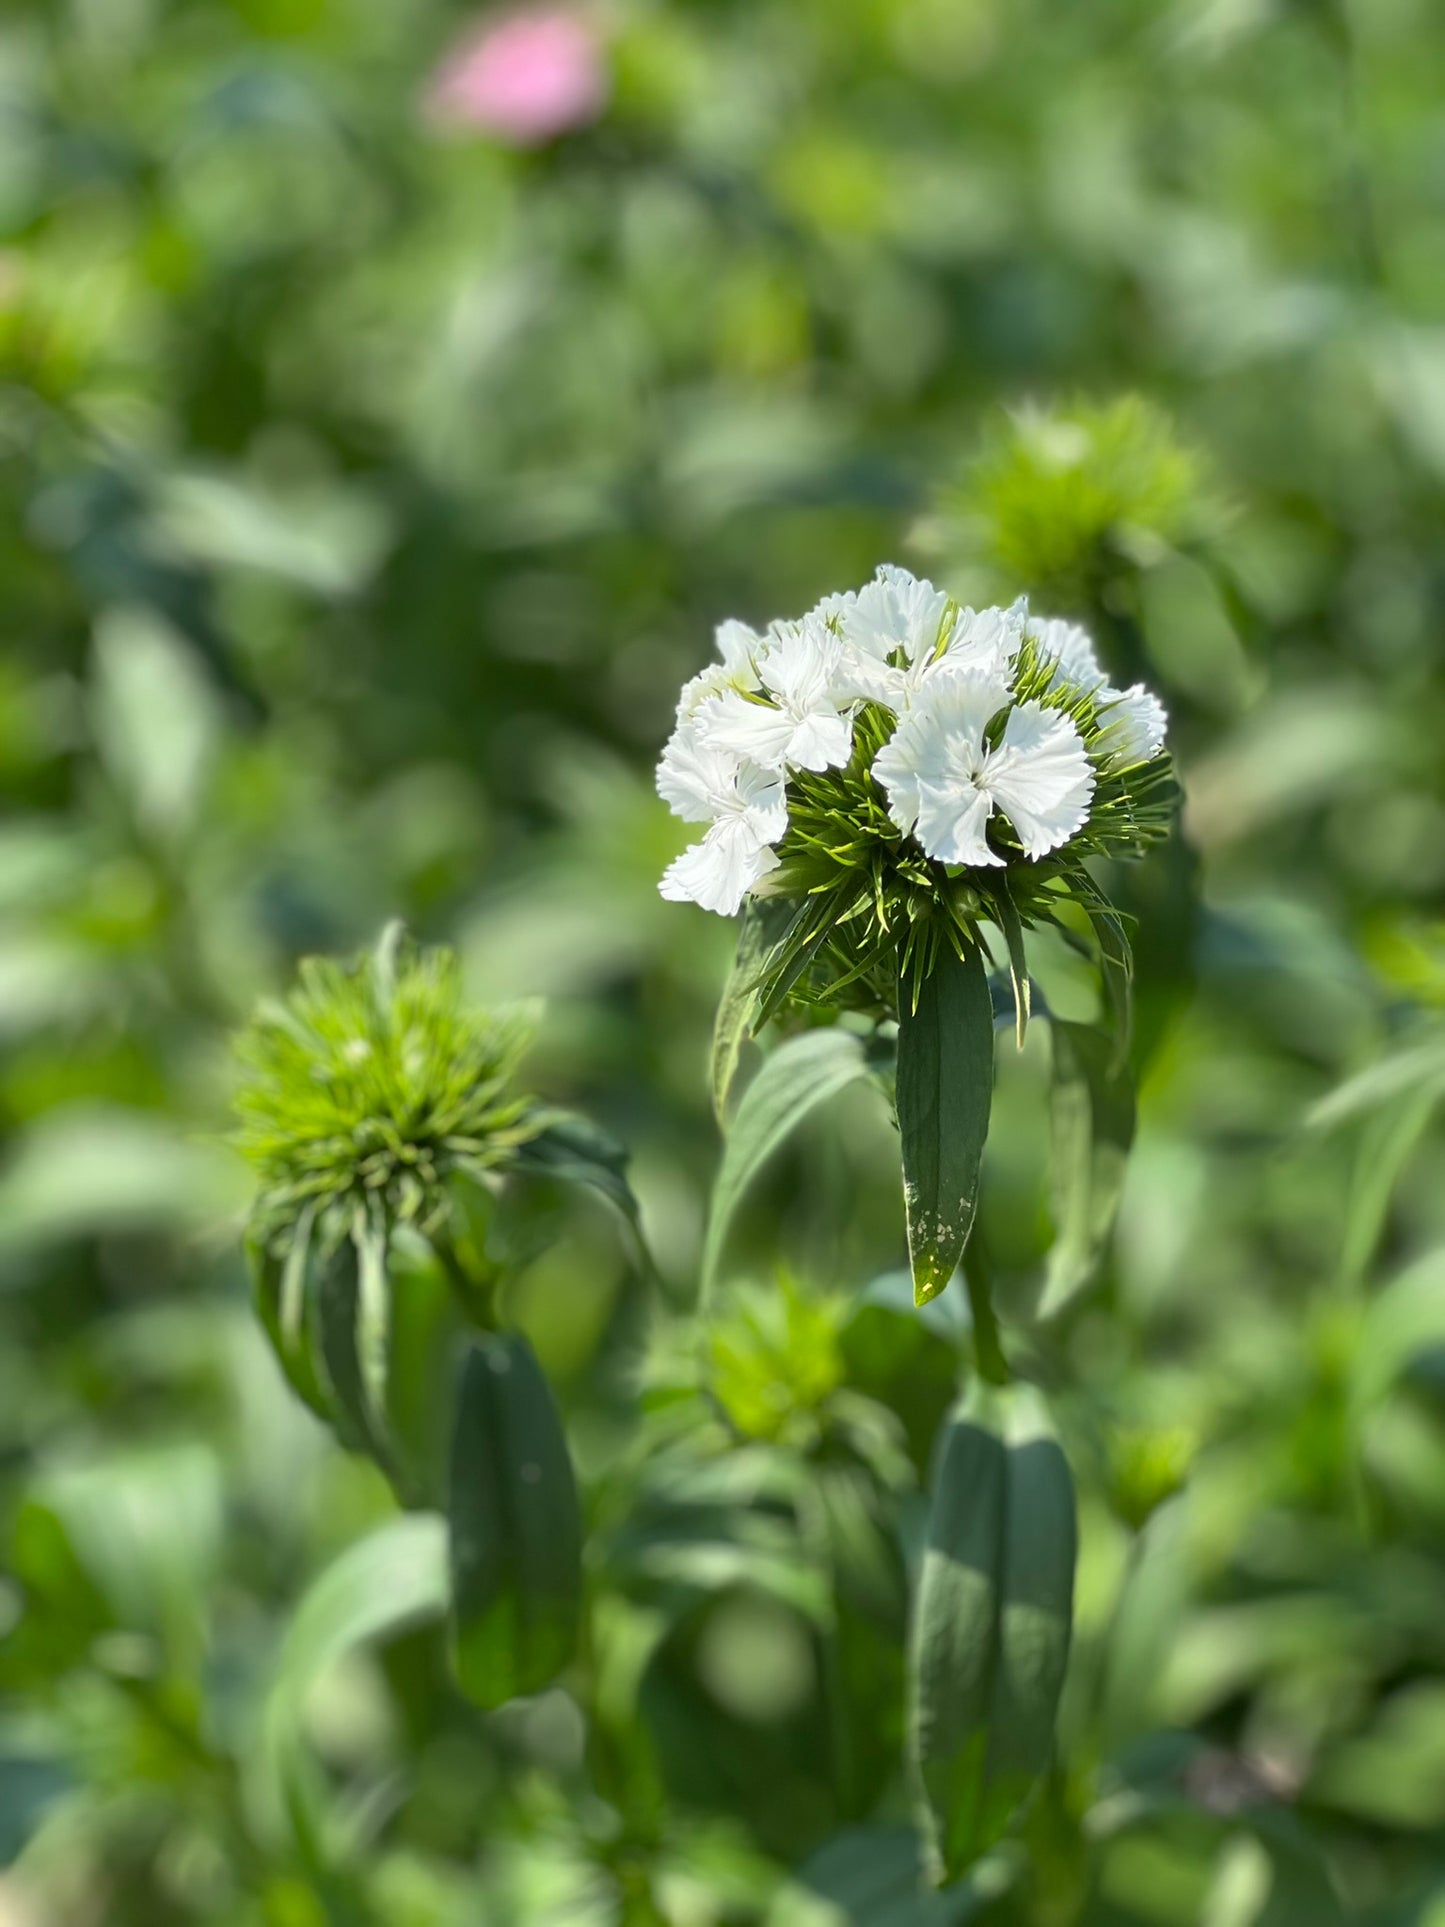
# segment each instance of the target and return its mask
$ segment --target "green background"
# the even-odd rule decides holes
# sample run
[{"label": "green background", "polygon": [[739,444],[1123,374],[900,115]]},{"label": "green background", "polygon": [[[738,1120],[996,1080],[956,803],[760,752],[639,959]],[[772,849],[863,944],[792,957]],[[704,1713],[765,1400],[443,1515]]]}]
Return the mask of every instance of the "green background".
[{"label": "green background", "polygon": [[[1445,1187],[1433,1100],[1445,1002],[1445,16],[1429,0],[616,0],[597,15],[611,98],[601,119],[530,153],[438,130],[419,103],[468,14],[439,0],[10,0],[0,24],[0,1920],[7,1926],[914,1919],[878,1898],[897,1837],[840,1831],[862,1815],[819,1792],[808,1602],[756,1576],[724,1577],[676,1609],[646,1899],[590,1781],[565,1691],[482,1720],[441,1683],[421,1632],[348,1648],[294,1699],[327,1836],[310,1858],[253,1791],[282,1632],[309,1580],[393,1504],[369,1468],[348,1458],[289,1399],[250,1314],[238,1249],[248,1179],[224,1137],[229,1034],[297,956],[367,943],[398,914],[424,939],[454,942],[483,1001],[541,996],[548,1013],[527,1070],[532,1087],[592,1113],[633,1147],[634,1179],[665,1284],[685,1301],[719,1148],[706,1096],[708,1032],[731,932],[656,895],[663,864],[682,846],[650,773],[681,683],[707,656],[714,623],[761,622],[904,561],[967,598],[1086,618],[1118,672],[1164,695],[1187,802],[1174,847],[1116,882],[1139,922],[1141,1123],[1118,1230],[1099,1288],[1069,1328],[1066,1427],[1083,1529],[1065,1807],[1093,1816],[1082,1886],[1070,1876],[918,1917],[1126,1924],[1445,1921]],[[693,1408],[696,1424],[805,1458],[871,1366],[837,1332],[855,1295],[904,1253],[895,1140],[861,1089],[812,1122],[754,1192],[728,1269],[763,1294],[710,1353],[700,1392],[696,1330],[676,1317],[652,1339],[650,1425]],[[629,1447],[602,1376],[627,1255],[604,1214],[573,1209],[514,1295],[524,1325],[574,1417],[574,1452],[601,1499]],[[1049,1246],[1043,1093],[1048,1039],[1002,1042],[997,1119],[980,1228],[1006,1316]],[[883,1645],[852,1684],[885,1755],[893,1662]],[[1346,1078],[1407,1052],[1349,1117],[1309,1121]],[[599,1594],[628,1595],[627,1548],[597,1557]],[[1035,1868],[1085,1853],[1034,1837]]]}]

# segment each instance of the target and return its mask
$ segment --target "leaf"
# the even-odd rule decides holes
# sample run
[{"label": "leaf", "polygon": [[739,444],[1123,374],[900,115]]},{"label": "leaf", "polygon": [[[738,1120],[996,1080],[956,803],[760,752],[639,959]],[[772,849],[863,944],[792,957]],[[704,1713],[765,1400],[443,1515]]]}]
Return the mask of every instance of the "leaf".
[{"label": "leaf", "polygon": [[1031,1008],[1031,988],[1022,926],[1006,881],[997,890],[996,905],[999,922],[1008,951],[1010,980],[1015,1015],[1017,1044],[1023,1050]]},{"label": "leaf", "polygon": [[322,1676],[355,1648],[398,1634],[442,1615],[448,1601],[445,1522],[436,1513],[413,1513],[391,1519],[347,1548],[313,1580],[290,1619],[268,1689],[261,1733],[264,1794],[271,1804],[285,1809],[299,1838],[310,1841],[317,1830],[316,1814],[323,1800],[319,1774],[303,1748],[303,1726],[308,1696]]},{"label": "leaf", "polygon": [[639,1207],[626,1176],[630,1153],[614,1137],[586,1118],[569,1113],[552,1113],[544,1129],[519,1146],[515,1154],[516,1167],[524,1172],[590,1188],[612,1205],[623,1218],[636,1261],[645,1274],[652,1276],[652,1260],[642,1232]]},{"label": "leaf", "polygon": [[792,900],[750,898],[744,906],[735,961],[718,1007],[712,1042],[711,1079],[714,1110],[720,1126],[725,1126],[731,1090],[745,1042],[756,1029],[764,984],[771,966],[776,964],[803,913]]},{"label": "leaf", "polygon": [[1394,1192],[1412,1156],[1430,1126],[1439,1100],[1439,1092],[1428,1089],[1415,1089],[1367,1118],[1362,1129],[1347,1196],[1339,1266],[1341,1280],[1358,1283],[1365,1277],[1387,1221]]},{"label": "leaf", "polygon": [[832,1028],[811,1031],[787,1041],[767,1058],[743,1096],[725,1144],[723,1157],[713,1188],[701,1270],[701,1298],[705,1302],[712,1288],[732,1217],[748,1185],[768,1159],[812,1110],[869,1072],[869,1061],[864,1041],[853,1032]]},{"label": "leaf", "polygon": [[766,1918],[766,1927],[958,1927],[979,1917],[997,1918],[997,1901],[1015,1884],[1019,1870],[1001,1855],[976,1867],[968,1879],[942,1893],[924,1887],[918,1836],[910,1827],[875,1824],[851,1828],[838,1834],[810,1856],[782,1888]]},{"label": "leaf", "polygon": [[1121,1061],[1113,1041],[1094,1027],[1054,1019],[1051,1024],[1053,1063],[1050,1101],[1054,1240],[1037,1315],[1043,1319],[1057,1314],[1092,1278],[1110,1236],[1124,1180],[1135,1124],[1135,1094],[1127,1063]]},{"label": "leaf", "polygon": [[455,1664],[459,1684],[476,1703],[489,1708],[545,1687],[571,1658],[576,1644],[582,1593],[580,1506],[569,1452],[549,1386],[525,1337],[509,1333],[474,1340],[463,1362],[453,1434],[448,1505]]},{"label": "leaf", "polygon": [[1326,1130],[1373,1111],[1395,1099],[1417,1094],[1434,1102],[1445,1097],[1445,1035],[1429,1037],[1388,1055],[1344,1082],[1313,1107],[1305,1121],[1311,1129]]},{"label": "leaf", "polygon": [[994,1036],[991,1000],[982,955],[976,948],[961,959],[946,949],[913,998],[901,982],[896,1103],[900,1131],[910,1259],[916,1303],[924,1304],[944,1289],[959,1263],[977,1211],[980,1163],[988,1128],[994,1070]]},{"label": "leaf", "polygon": [[989,1397],[1003,1428],[962,1408],[951,1423],[938,1458],[910,1649],[910,1753],[936,1873],[943,1879],[957,1878],[996,1840],[1047,1765],[1069,1649],[1076,1534],[1072,1480],[1036,1393],[1022,1387]]}]

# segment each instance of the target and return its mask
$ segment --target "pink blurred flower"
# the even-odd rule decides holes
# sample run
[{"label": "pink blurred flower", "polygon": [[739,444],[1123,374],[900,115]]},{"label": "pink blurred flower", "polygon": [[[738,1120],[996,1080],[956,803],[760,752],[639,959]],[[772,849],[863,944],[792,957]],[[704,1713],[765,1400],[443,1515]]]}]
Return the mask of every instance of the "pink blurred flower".
[{"label": "pink blurred flower", "polygon": [[517,147],[540,144],[567,130],[594,121],[606,104],[608,81],[597,31],[580,10],[565,6],[544,6],[493,16],[472,29],[442,62],[428,89],[428,106],[434,118],[445,125],[482,131]]}]

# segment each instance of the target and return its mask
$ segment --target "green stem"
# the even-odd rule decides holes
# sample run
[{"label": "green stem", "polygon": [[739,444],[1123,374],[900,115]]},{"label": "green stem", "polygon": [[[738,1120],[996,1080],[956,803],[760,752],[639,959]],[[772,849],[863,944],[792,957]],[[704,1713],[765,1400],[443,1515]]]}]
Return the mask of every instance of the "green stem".
[{"label": "green stem", "polygon": [[1010,1383],[1011,1374],[1002,1350],[999,1329],[994,1312],[987,1278],[974,1264],[965,1267],[965,1280],[972,1316],[975,1363],[979,1375],[990,1384],[1003,1385]]}]

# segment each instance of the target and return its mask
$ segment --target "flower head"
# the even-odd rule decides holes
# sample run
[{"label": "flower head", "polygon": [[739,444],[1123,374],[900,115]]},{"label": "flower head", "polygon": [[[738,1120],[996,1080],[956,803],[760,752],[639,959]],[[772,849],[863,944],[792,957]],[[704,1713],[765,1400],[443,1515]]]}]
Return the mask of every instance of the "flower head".
[{"label": "flower head", "polygon": [[429,93],[429,107],[439,122],[485,132],[516,147],[537,145],[598,118],[607,98],[607,79],[595,30],[581,11],[561,5],[528,9],[485,20],[451,52],[434,78]]},{"label": "flower head", "polygon": [[669,900],[690,900],[725,915],[735,914],[746,894],[778,862],[773,847],[787,829],[787,807],[782,773],[745,758],[711,740],[701,719],[680,723],[668,745],[656,776],[659,794],[683,821],[708,824],[706,835],[671,864],[659,887]]},{"label": "flower head", "polygon": [[263,1235],[307,1212],[380,1206],[387,1217],[424,1223],[441,1209],[446,1181],[453,1172],[489,1170],[505,1162],[546,1121],[512,1080],[532,1030],[527,1012],[488,1013],[465,1008],[454,952],[416,949],[394,925],[375,952],[344,963],[320,957],[302,961],[297,986],[284,1000],[263,1004],[236,1045],[243,1076],[235,1100],[238,1147],[257,1168],[262,1186],[255,1212]]},{"label": "flower head", "polygon": [[1025,602],[973,611],[899,568],[886,566],[861,590],[828,597],[806,616],[755,632],[733,623],[719,631],[719,662],[690,683],[657,775],[659,793],[683,819],[708,825],[704,837],[668,868],[661,891],[731,915],[753,891],[795,905],[783,966],[790,996],[858,1000],[887,1009],[896,992],[900,954],[980,944],[979,923],[1051,918],[1061,898],[1093,888],[1079,866],[1087,856],[1132,854],[1165,831],[1170,793],[1163,707],[1142,685],[1123,691],[1109,684],[1087,632],[1072,623],[1031,619]]},{"label": "flower head", "polygon": [[[1028,858],[1036,860],[1065,843],[1084,823],[1095,779],[1080,733],[1068,716],[1031,702],[1009,708],[1009,690],[1003,679],[977,670],[941,679],[913,704],[889,743],[874,761],[872,772],[888,796],[890,817],[901,830],[915,835],[926,854],[946,864],[1003,868],[1007,858],[988,843],[985,832],[996,807],[1006,813]],[[1007,710],[997,743],[989,742],[988,724]]]}]

